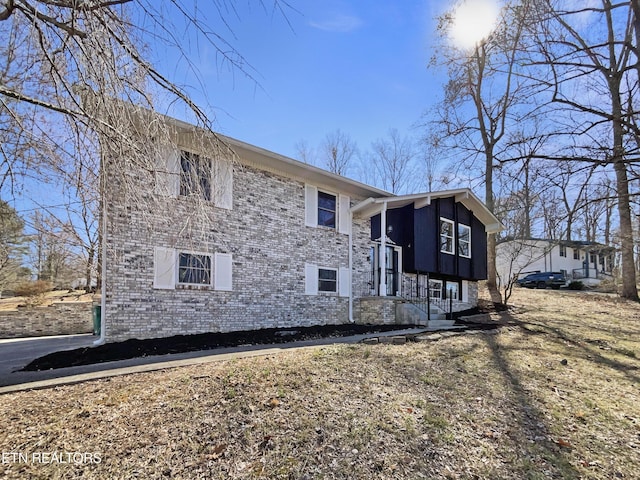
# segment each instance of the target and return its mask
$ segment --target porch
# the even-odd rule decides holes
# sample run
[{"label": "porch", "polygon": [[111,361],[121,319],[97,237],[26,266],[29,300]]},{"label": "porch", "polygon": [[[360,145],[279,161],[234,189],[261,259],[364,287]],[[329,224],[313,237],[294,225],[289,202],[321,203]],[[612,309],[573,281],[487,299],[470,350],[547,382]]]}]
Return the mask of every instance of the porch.
[{"label": "porch", "polygon": [[477,304],[477,284],[473,282],[464,282],[464,297],[459,282],[448,282],[438,279],[431,279],[428,274],[409,274],[397,272],[388,272],[386,276],[387,282],[382,286],[385,290],[380,294],[381,285],[378,279],[379,272],[374,271],[367,277],[356,283],[354,307],[354,317],[357,323],[366,324],[380,324],[419,325],[427,327],[439,327],[453,324],[452,314],[472,308]]}]

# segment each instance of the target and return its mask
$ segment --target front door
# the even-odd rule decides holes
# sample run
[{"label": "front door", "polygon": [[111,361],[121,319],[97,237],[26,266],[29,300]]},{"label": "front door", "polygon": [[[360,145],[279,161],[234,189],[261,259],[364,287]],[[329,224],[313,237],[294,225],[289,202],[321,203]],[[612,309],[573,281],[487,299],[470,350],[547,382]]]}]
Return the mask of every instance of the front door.
[{"label": "front door", "polygon": [[380,295],[381,278],[384,275],[386,286],[385,294],[388,296],[399,296],[401,293],[401,283],[400,279],[401,267],[401,247],[391,245],[387,245],[384,252],[385,268],[384,272],[381,271],[382,264],[381,249],[381,244],[377,244],[371,248],[371,258],[372,285],[374,294]]}]

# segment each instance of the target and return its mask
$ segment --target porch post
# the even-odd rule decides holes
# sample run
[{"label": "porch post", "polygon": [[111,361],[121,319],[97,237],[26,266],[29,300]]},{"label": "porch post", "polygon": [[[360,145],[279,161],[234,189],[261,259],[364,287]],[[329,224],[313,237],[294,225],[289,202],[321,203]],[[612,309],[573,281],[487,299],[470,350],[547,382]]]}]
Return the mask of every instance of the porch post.
[{"label": "porch post", "polygon": [[384,201],[382,205],[381,214],[381,226],[380,249],[378,253],[379,257],[380,274],[379,283],[379,290],[378,294],[381,296],[387,296],[386,275],[386,223],[387,205],[387,201]]}]

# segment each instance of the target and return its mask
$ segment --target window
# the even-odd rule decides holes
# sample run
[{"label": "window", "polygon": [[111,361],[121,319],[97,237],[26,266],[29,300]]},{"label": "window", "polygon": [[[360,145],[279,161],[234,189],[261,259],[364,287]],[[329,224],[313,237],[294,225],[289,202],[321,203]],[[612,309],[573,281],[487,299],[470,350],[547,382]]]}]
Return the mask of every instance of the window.
[{"label": "window", "polygon": [[304,289],[305,295],[317,295],[322,292],[336,293],[341,297],[349,297],[351,293],[351,273],[348,267],[331,268],[327,267],[320,267],[314,264],[304,263]]},{"label": "window", "polygon": [[429,297],[435,299],[441,299],[442,297],[442,290],[443,282],[440,280],[436,280],[430,279],[429,282]]},{"label": "window", "polygon": [[468,225],[460,224],[458,226],[458,254],[463,257],[470,258],[471,256],[471,229]]},{"label": "window", "polygon": [[181,168],[180,183],[180,196],[198,195],[208,201],[211,201],[211,161],[191,152],[182,151],[180,159]]},{"label": "window", "polygon": [[304,190],[305,212],[305,225],[309,227],[327,227],[332,229],[336,229],[338,233],[347,234],[351,233],[350,197],[348,195],[331,193],[324,191],[313,185],[305,184]]},{"label": "window", "polygon": [[575,248],[573,250],[573,259],[575,260],[579,260],[580,258],[579,250]]},{"label": "window", "polygon": [[211,257],[208,255],[203,255],[187,253],[179,253],[178,278],[178,283],[182,284],[211,285]]},{"label": "window", "polygon": [[233,254],[217,252],[213,254],[184,252],[172,248],[154,247],[154,277],[153,288],[173,290],[185,285],[203,287],[204,290],[211,288],[222,291],[232,291],[233,284],[232,280],[233,274]]},{"label": "window", "polygon": [[318,268],[318,292],[337,292],[337,270],[333,269]]},{"label": "window", "polygon": [[567,256],[566,247],[565,245],[559,245],[559,253],[560,257],[565,257]]},{"label": "window", "polygon": [[454,254],[454,222],[448,219],[440,218],[440,236],[441,252],[450,254]]},{"label": "window", "polygon": [[318,191],[318,225],[334,228],[336,227],[336,196],[322,191]]},{"label": "window", "polygon": [[446,282],[446,298],[449,299],[458,300],[459,298],[459,286],[458,282]]}]

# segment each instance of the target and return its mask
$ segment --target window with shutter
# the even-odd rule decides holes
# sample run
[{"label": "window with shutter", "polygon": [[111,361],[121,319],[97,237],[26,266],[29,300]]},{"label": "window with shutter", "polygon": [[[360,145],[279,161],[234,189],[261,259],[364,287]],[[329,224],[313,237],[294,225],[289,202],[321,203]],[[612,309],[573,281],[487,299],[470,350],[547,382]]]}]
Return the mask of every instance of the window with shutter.
[{"label": "window with shutter", "polygon": [[346,195],[332,193],[320,190],[316,187],[308,184],[305,187],[305,226],[317,227],[319,226],[337,229],[339,233],[350,234],[351,230],[351,218],[349,213],[350,203],[350,197]]}]

